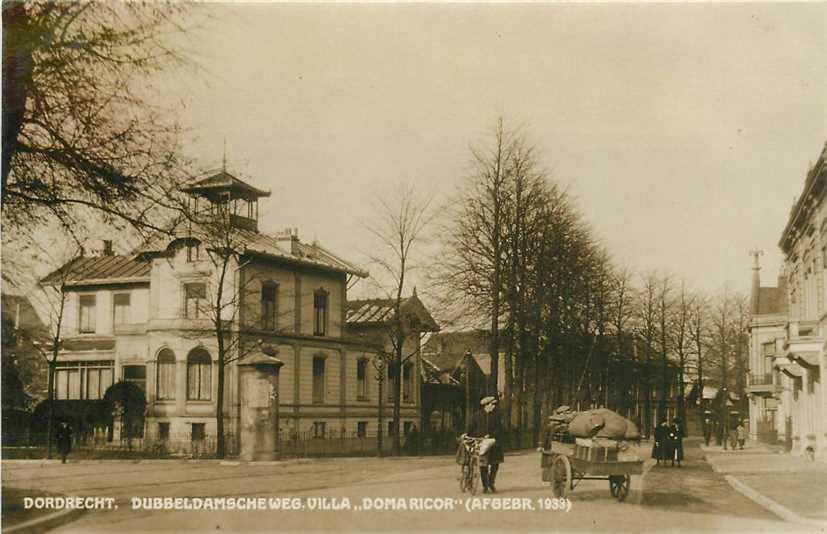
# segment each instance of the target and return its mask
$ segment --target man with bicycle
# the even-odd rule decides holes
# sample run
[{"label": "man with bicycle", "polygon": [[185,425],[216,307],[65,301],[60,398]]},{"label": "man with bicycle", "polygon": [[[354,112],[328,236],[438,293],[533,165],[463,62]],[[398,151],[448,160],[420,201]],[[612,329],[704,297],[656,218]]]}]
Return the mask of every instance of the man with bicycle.
[{"label": "man with bicycle", "polygon": [[496,441],[485,453],[480,455],[480,473],[485,493],[496,493],[495,482],[500,463],[504,462],[504,452],[498,440],[501,429],[500,413],[498,409],[498,398],[494,396],[489,396],[482,399],[480,403],[483,409],[475,414],[471,419],[467,429],[467,434],[472,437],[481,438],[492,438]]}]

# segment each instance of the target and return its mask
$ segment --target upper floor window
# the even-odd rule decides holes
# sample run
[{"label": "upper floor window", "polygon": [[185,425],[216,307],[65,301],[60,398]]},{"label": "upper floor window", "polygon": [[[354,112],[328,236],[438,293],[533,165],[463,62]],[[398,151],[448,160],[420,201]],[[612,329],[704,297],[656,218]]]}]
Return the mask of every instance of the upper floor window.
[{"label": "upper floor window", "polygon": [[313,370],[312,383],[313,403],[323,403],[325,395],[325,358],[322,356],[313,357]]},{"label": "upper floor window", "polygon": [[357,400],[367,400],[368,396],[367,377],[367,367],[368,361],[365,359],[361,359],[357,361]]},{"label": "upper floor window", "polygon": [[202,283],[188,283],[184,285],[185,301],[185,317],[190,319],[205,318],[207,315],[206,304],[207,306],[206,295],[206,284]]},{"label": "upper floor window", "polygon": [[395,392],[398,388],[398,384],[396,380],[395,367],[394,363],[387,366],[387,398],[389,401],[394,399]]},{"label": "upper floor window", "polygon": [[762,352],[764,356],[774,356],[776,351],[776,345],[775,341],[771,341],[762,343]]},{"label": "upper floor window", "polygon": [[403,401],[407,402],[411,402],[413,399],[413,365],[407,362],[402,369],[402,384],[403,382],[402,395]]},{"label": "upper floor window", "polygon": [[187,245],[187,253],[186,258],[187,262],[195,262],[200,261],[201,257],[201,243],[192,243],[192,242]]},{"label": "upper floor window", "polygon": [[275,330],[276,322],[277,284],[272,283],[266,283],[262,286],[261,293],[261,328],[267,330]]},{"label": "upper floor window", "polygon": [[79,300],[79,333],[94,333],[96,330],[96,295],[80,295]]},{"label": "upper floor window", "polygon": [[171,400],[175,398],[175,357],[173,352],[168,349],[164,349],[159,353],[157,361],[157,398],[160,400]]},{"label": "upper floor window", "polygon": [[114,325],[124,325],[130,322],[130,293],[117,293],[113,295],[113,302],[114,316],[113,321]]},{"label": "upper floor window", "polygon": [[328,296],[326,292],[322,291],[317,291],[314,295],[314,335],[323,336],[327,334],[328,306]]}]

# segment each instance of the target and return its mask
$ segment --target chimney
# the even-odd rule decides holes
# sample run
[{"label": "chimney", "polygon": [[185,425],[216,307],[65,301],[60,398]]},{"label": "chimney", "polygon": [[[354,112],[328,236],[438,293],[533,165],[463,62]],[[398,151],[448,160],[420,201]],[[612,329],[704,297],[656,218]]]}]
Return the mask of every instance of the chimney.
[{"label": "chimney", "polygon": [[291,255],[298,256],[300,252],[299,244],[300,242],[298,234],[298,228],[293,228],[290,234],[291,240]]},{"label": "chimney", "polygon": [[758,314],[759,308],[760,278],[760,269],[759,258],[764,252],[760,250],[753,250],[749,252],[753,257],[751,297],[751,303],[750,308],[752,315]]},{"label": "chimney", "polygon": [[104,240],[103,243],[103,256],[114,256],[113,247],[113,242],[110,240]]}]

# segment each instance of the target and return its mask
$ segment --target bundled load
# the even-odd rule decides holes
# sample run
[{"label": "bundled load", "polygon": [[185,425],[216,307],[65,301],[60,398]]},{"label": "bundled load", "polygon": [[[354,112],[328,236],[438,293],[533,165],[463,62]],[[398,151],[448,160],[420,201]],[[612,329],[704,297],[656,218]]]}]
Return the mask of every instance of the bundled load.
[{"label": "bundled load", "polygon": [[555,410],[548,420],[548,430],[553,433],[566,433],[578,438],[606,438],[614,440],[636,440],[640,438],[640,434],[636,424],[613,411],[604,408],[581,412],[576,412],[567,406],[561,406]]}]

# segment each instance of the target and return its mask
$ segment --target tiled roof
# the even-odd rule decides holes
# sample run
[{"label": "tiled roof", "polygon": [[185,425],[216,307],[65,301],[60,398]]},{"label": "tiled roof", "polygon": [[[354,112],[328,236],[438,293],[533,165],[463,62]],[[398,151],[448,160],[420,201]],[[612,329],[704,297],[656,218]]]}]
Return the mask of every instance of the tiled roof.
[{"label": "tiled roof", "polygon": [[787,311],[786,288],[786,279],[780,276],[778,287],[760,287],[758,295],[758,308],[757,315],[774,314],[783,314]]},{"label": "tiled roof", "polygon": [[[233,239],[237,241],[242,253],[269,257],[309,266],[313,266],[356,275],[362,277],[367,277],[368,273],[362,269],[348,262],[316,243],[306,244],[291,236],[276,236],[241,228],[235,228]],[[173,232],[175,237],[164,234],[155,235],[136,251],[136,254],[159,253],[166,251],[169,245],[176,240],[191,237],[198,239],[200,233],[202,242],[210,240],[204,236],[205,232],[194,225],[191,229],[181,227]]]},{"label": "tiled roof", "polygon": [[427,354],[422,356],[440,370],[446,372],[451,373],[463,364],[464,353],[441,353],[437,354]]},{"label": "tiled roof", "polygon": [[[395,309],[395,299],[363,299],[348,301],[346,322],[351,326],[372,325],[385,324],[394,317]],[[400,309],[403,316],[415,317],[419,322],[419,332],[435,332],[439,330],[438,325],[414,291],[413,295],[402,299],[400,303]]]},{"label": "tiled roof", "polygon": [[[364,299],[360,300],[352,300],[347,302],[347,322],[352,324],[361,323],[384,323],[392,319],[394,315],[394,299]],[[402,299],[401,304],[403,306],[407,299]]]},{"label": "tiled roof", "polygon": [[149,280],[151,266],[149,262],[137,259],[133,256],[112,256],[79,257],[73,260],[45,277],[41,282],[48,285],[58,283],[65,276],[68,285],[79,285],[103,282],[144,282]]},{"label": "tiled roof", "polygon": [[452,332],[435,334],[430,337],[423,348],[423,351],[427,353],[439,353],[443,352],[464,354],[467,351],[476,354],[488,353],[489,349],[488,345],[489,341],[488,331],[484,330],[472,330],[474,331]]}]

